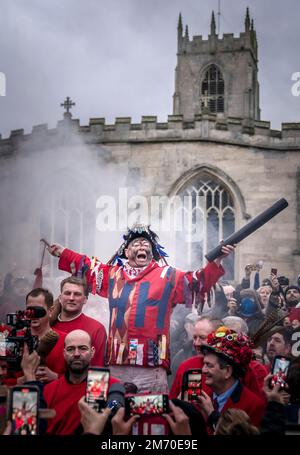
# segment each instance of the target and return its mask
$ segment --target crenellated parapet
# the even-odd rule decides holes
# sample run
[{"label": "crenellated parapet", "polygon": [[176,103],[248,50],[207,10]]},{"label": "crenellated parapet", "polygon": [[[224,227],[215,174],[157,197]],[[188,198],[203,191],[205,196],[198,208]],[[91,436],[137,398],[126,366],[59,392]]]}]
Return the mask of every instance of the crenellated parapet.
[{"label": "crenellated parapet", "polygon": [[79,119],[64,119],[59,121],[56,128],[48,129],[46,124],[34,126],[31,133],[25,134],[23,129],[13,130],[8,138],[0,139],[0,155],[7,155],[17,151],[22,145],[22,150],[28,146],[28,150],[40,150],[44,148],[50,148],[58,145],[71,144],[79,140],[89,144],[95,144],[143,142],[154,142],[203,141],[276,150],[300,150],[300,123],[283,123],[281,130],[271,130],[271,122],[223,116],[219,114],[197,114],[192,121],[185,121],[183,115],[168,115],[168,122],[158,122],[156,116],[142,116],[140,123],[133,123],[130,117],[116,117],[114,124],[107,124],[104,117],[91,118],[88,125],[80,125]]}]

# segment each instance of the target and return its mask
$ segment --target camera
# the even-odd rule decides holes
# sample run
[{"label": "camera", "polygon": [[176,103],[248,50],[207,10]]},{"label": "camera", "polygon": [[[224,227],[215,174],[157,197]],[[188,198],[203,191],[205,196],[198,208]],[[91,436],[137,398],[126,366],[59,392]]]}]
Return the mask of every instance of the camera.
[{"label": "camera", "polygon": [[29,306],[26,310],[13,313],[6,314],[6,323],[9,328],[10,333],[4,338],[0,340],[0,359],[7,361],[10,370],[16,371],[20,370],[24,344],[26,343],[30,353],[36,349],[38,344],[38,337],[32,335],[30,327],[32,319],[36,319],[44,317],[47,314],[44,308],[33,306]]}]

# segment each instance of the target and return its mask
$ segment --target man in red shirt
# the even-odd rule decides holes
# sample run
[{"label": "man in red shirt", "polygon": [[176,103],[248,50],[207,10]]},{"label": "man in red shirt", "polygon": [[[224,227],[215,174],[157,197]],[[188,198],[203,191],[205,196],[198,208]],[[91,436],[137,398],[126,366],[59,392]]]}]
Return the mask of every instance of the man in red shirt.
[{"label": "man in red shirt", "polygon": [[[45,317],[39,318],[31,319],[31,334],[40,340],[51,330],[50,323],[50,317],[53,304],[53,295],[48,290],[41,288],[36,288],[29,292],[26,297],[26,306],[27,308],[31,306],[40,307],[45,309],[46,313]],[[52,328],[58,336],[58,340],[53,348],[45,358],[41,359],[41,364],[38,368],[36,374],[37,379],[43,382],[49,382],[56,379],[66,371],[64,356],[63,357],[64,342],[66,334],[63,331]]]},{"label": "man in red shirt", "polygon": [[203,355],[200,349],[202,345],[206,343],[207,337],[213,330],[217,328],[212,320],[207,317],[203,316],[196,322],[194,326],[193,337],[193,342],[197,355],[190,358],[181,363],[178,368],[170,392],[169,397],[172,399],[181,398],[181,394],[183,382],[184,373],[190,369],[202,369],[203,363]]},{"label": "man in red shirt", "polygon": [[252,424],[259,427],[266,408],[266,403],[243,384],[242,385],[241,379],[245,374],[251,360],[253,353],[250,347],[250,340],[246,335],[240,334],[221,325],[218,330],[210,334],[207,339],[207,344],[201,347],[204,357],[202,370],[205,375],[205,385],[209,387],[212,392],[212,397],[203,391],[199,399],[200,405],[208,418],[207,423],[210,428],[215,428],[216,424],[221,413],[230,408],[236,408],[244,410],[249,416]]},{"label": "man in red shirt", "polygon": [[101,323],[86,315],[82,312],[83,306],[87,301],[85,286],[84,281],[81,279],[73,276],[65,279],[61,282],[61,293],[59,297],[59,301],[61,306],[61,311],[56,321],[52,324],[54,329],[60,330],[66,333],[69,333],[74,330],[81,329],[87,332],[91,336],[92,344],[95,348],[95,352],[91,362],[91,366],[104,366],[104,361],[107,337],[105,329]]},{"label": "man in red shirt", "polygon": [[[53,304],[53,296],[47,289],[41,288],[36,288],[29,292],[26,297],[26,308],[35,307],[39,307],[44,309],[46,313],[43,317],[31,319],[30,326],[31,334],[38,337],[39,342],[44,339],[50,331],[54,331],[58,337],[57,342],[47,355],[41,359],[41,363],[36,372],[36,378],[42,382],[46,383],[56,379],[66,371],[65,361],[63,353],[64,347],[65,333],[57,329],[52,329],[50,326],[50,317]],[[22,375],[17,381],[20,385],[24,379]]]},{"label": "man in red shirt", "polygon": [[[82,330],[75,330],[66,335],[65,342],[64,355],[67,368],[66,374],[57,380],[47,384],[44,388],[44,396],[48,408],[53,408],[56,412],[56,416],[52,419],[48,421],[47,434],[58,435],[70,435],[76,433],[80,428],[80,413],[78,405],[78,401],[85,395],[88,369],[95,352],[95,348],[91,345],[91,338],[88,333]],[[119,380],[110,377],[109,386]]]},{"label": "man in red shirt", "polygon": [[[108,341],[107,360],[115,377],[122,378],[123,382],[134,382],[140,391],[149,390],[166,393],[168,391],[167,372],[170,366],[169,345],[169,328],[172,308],[178,303],[192,303],[192,297],[194,290],[198,296],[203,297],[223,274],[224,270],[220,263],[222,257],[229,255],[233,250],[233,246],[222,246],[223,256],[208,264],[204,269],[186,273],[167,265],[162,267],[157,263],[165,256],[159,243],[156,234],[147,226],[135,225],[124,237],[124,242],[108,264],[104,264],[96,258],[91,259],[54,243],[49,249],[51,254],[59,257],[59,268],[65,271],[79,273],[86,272],[87,283],[91,292],[96,293],[104,297],[108,298],[110,307],[110,325]],[[128,259],[124,265],[120,258]],[[114,265],[115,260],[119,262]]]}]

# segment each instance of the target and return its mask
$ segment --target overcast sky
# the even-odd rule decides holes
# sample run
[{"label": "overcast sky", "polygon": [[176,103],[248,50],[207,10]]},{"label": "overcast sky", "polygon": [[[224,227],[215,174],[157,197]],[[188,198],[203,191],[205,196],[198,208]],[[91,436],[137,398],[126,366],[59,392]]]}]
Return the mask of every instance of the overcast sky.
[{"label": "overcast sky", "polygon": [[[115,117],[130,116],[134,122],[139,122],[142,115],[157,115],[159,121],[166,121],[168,114],[172,114],[172,97],[174,90],[174,71],[176,63],[177,29],[178,13],[182,12],[184,25],[189,24],[190,37],[201,34],[207,37],[212,9],[218,10],[218,0],[0,0],[0,71],[6,75],[6,97],[0,96],[0,133],[6,138],[12,129],[24,128],[29,133],[33,125],[46,123],[53,128],[62,115],[60,104],[68,95],[77,103],[73,111],[73,118],[79,118],[81,125],[88,124],[90,117],[106,117],[107,123],[114,122]],[[300,98],[291,95],[292,74],[300,71],[300,26],[300,0],[221,0],[221,32],[237,34],[244,30],[245,7],[249,5],[258,36],[259,52],[259,73],[262,119],[272,121],[272,128],[281,128],[281,122],[300,121]]]}]

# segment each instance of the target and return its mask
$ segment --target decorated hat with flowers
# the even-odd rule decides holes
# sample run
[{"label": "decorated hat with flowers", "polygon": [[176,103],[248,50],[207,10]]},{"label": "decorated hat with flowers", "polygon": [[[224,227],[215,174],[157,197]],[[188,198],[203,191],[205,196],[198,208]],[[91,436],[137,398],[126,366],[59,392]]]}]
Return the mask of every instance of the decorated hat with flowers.
[{"label": "decorated hat with flowers", "polygon": [[207,344],[200,347],[203,354],[214,353],[222,358],[235,368],[236,372],[240,375],[244,375],[252,358],[253,358],[252,343],[249,337],[241,333],[238,333],[227,327],[221,326],[216,331],[209,334],[207,338]]}]

